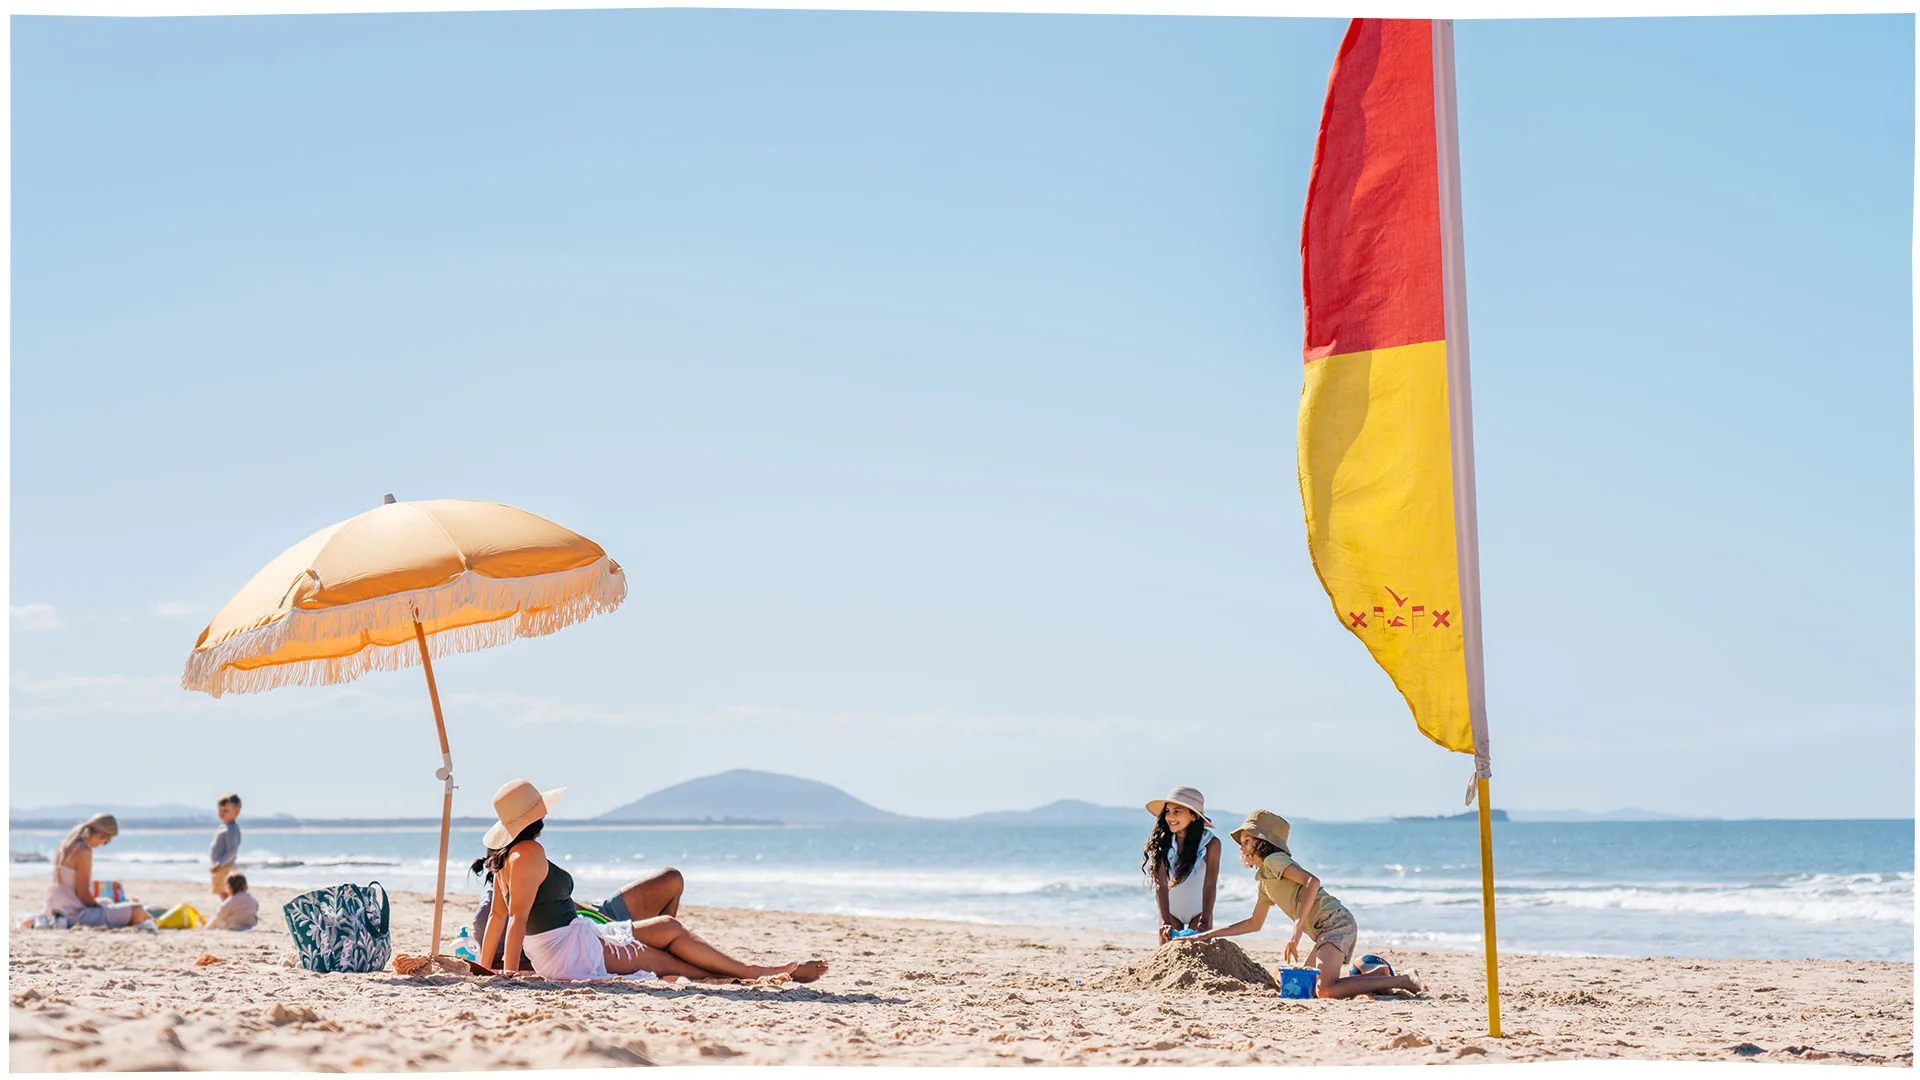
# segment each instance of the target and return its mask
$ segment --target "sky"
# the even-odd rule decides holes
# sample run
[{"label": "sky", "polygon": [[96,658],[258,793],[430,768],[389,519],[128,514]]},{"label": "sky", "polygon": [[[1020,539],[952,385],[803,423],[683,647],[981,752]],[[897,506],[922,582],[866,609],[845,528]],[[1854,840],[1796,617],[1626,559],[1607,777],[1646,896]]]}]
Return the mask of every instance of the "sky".
[{"label": "sky", "polygon": [[[726,11],[613,11],[137,20],[13,18],[10,804],[205,802],[237,788],[252,814],[433,816],[440,805],[433,720],[418,669],[218,701],[179,688],[180,667],[209,616],[279,550],[382,499],[481,498],[528,508],[598,540],[628,572],[623,608],[552,636],[438,662],[463,814],[480,815],[505,779],[569,786],[568,815],[596,814],[677,781],[744,766],[821,779],[898,813],[946,816],[1074,798],[1129,806],[1189,783],[1215,804],[1327,820],[1457,811],[1472,765],[1419,737],[1396,690],[1337,621],[1307,559],[1293,448],[1301,378],[1298,222],[1338,20]],[[1460,22],[1456,34],[1494,805],[1778,817],[1910,816],[1914,805],[1913,44],[1911,16]]]}]

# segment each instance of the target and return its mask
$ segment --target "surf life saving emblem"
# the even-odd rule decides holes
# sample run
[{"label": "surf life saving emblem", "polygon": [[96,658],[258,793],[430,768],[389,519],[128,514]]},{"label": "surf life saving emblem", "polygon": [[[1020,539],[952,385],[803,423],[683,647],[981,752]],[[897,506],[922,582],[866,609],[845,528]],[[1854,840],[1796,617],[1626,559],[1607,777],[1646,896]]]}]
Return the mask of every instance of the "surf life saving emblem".
[{"label": "surf life saving emblem", "polygon": [[1389,587],[1383,589],[1393,605],[1375,604],[1370,611],[1347,611],[1349,630],[1379,629],[1386,630],[1403,629],[1412,630],[1427,629],[1438,630],[1451,628],[1454,615],[1452,610],[1420,604],[1409,605],[1410,596],[1402,596]]}]

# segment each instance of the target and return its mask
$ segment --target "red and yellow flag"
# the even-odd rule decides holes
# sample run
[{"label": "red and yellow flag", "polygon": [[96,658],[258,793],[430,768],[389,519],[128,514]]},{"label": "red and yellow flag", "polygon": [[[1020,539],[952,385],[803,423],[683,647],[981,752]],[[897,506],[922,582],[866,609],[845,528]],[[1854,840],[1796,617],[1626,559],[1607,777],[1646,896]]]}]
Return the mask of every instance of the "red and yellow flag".
[{"label": "red and yellow flag", "polygon": [[1405,697],[1423,734],[1451,751],[1476,751],[1469,699],[1449,404],[1448,322],[1433,26],[1431,21],[1356,19],[1351,23],[1332,68],[1309,186],[1302,233],[1305,379],[1299,415],[1298,471],[1311,557],[1343,626],[1364,643]]}]

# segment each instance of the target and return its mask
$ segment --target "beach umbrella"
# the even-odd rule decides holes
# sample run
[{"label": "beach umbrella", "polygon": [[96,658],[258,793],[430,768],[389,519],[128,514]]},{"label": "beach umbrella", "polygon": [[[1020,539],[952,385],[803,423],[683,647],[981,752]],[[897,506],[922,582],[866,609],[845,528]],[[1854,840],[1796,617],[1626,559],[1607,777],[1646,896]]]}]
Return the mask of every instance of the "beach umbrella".
[{"label": "beach umbrella", "polygon": [[286,685],[333,685],[371,672],[423,666],[443,758],[436,776],[444,785],[431,957],[439,953],[454,780],[450,750],[431,658],[491,647],[519,638],[545,635],[619,605],[627,593],[624,573],[599,545],[544,518],[502,504],[461,500],[398,502],[389,494],[382,506],[318,531],[288,549],[262,568],[203,629],[184,668],[183,687],[212,694],[259,692]]}]

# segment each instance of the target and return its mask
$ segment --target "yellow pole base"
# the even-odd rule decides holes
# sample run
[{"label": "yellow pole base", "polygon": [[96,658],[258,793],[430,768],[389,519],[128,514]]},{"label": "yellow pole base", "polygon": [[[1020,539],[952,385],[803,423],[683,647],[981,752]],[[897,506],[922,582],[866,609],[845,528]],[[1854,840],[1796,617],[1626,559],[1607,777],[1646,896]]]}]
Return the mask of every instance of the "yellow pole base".
[{"label": "yellow pole base", "polygon": [[1489,1035],[1497,1039],[1502,1037],[1499,1009],[1499,987],[1494,903],[1490,805],[1488,780],[1484,777],[1477,780],[1477,794],[1479,805],[1480,846],[1482,878]]}]

